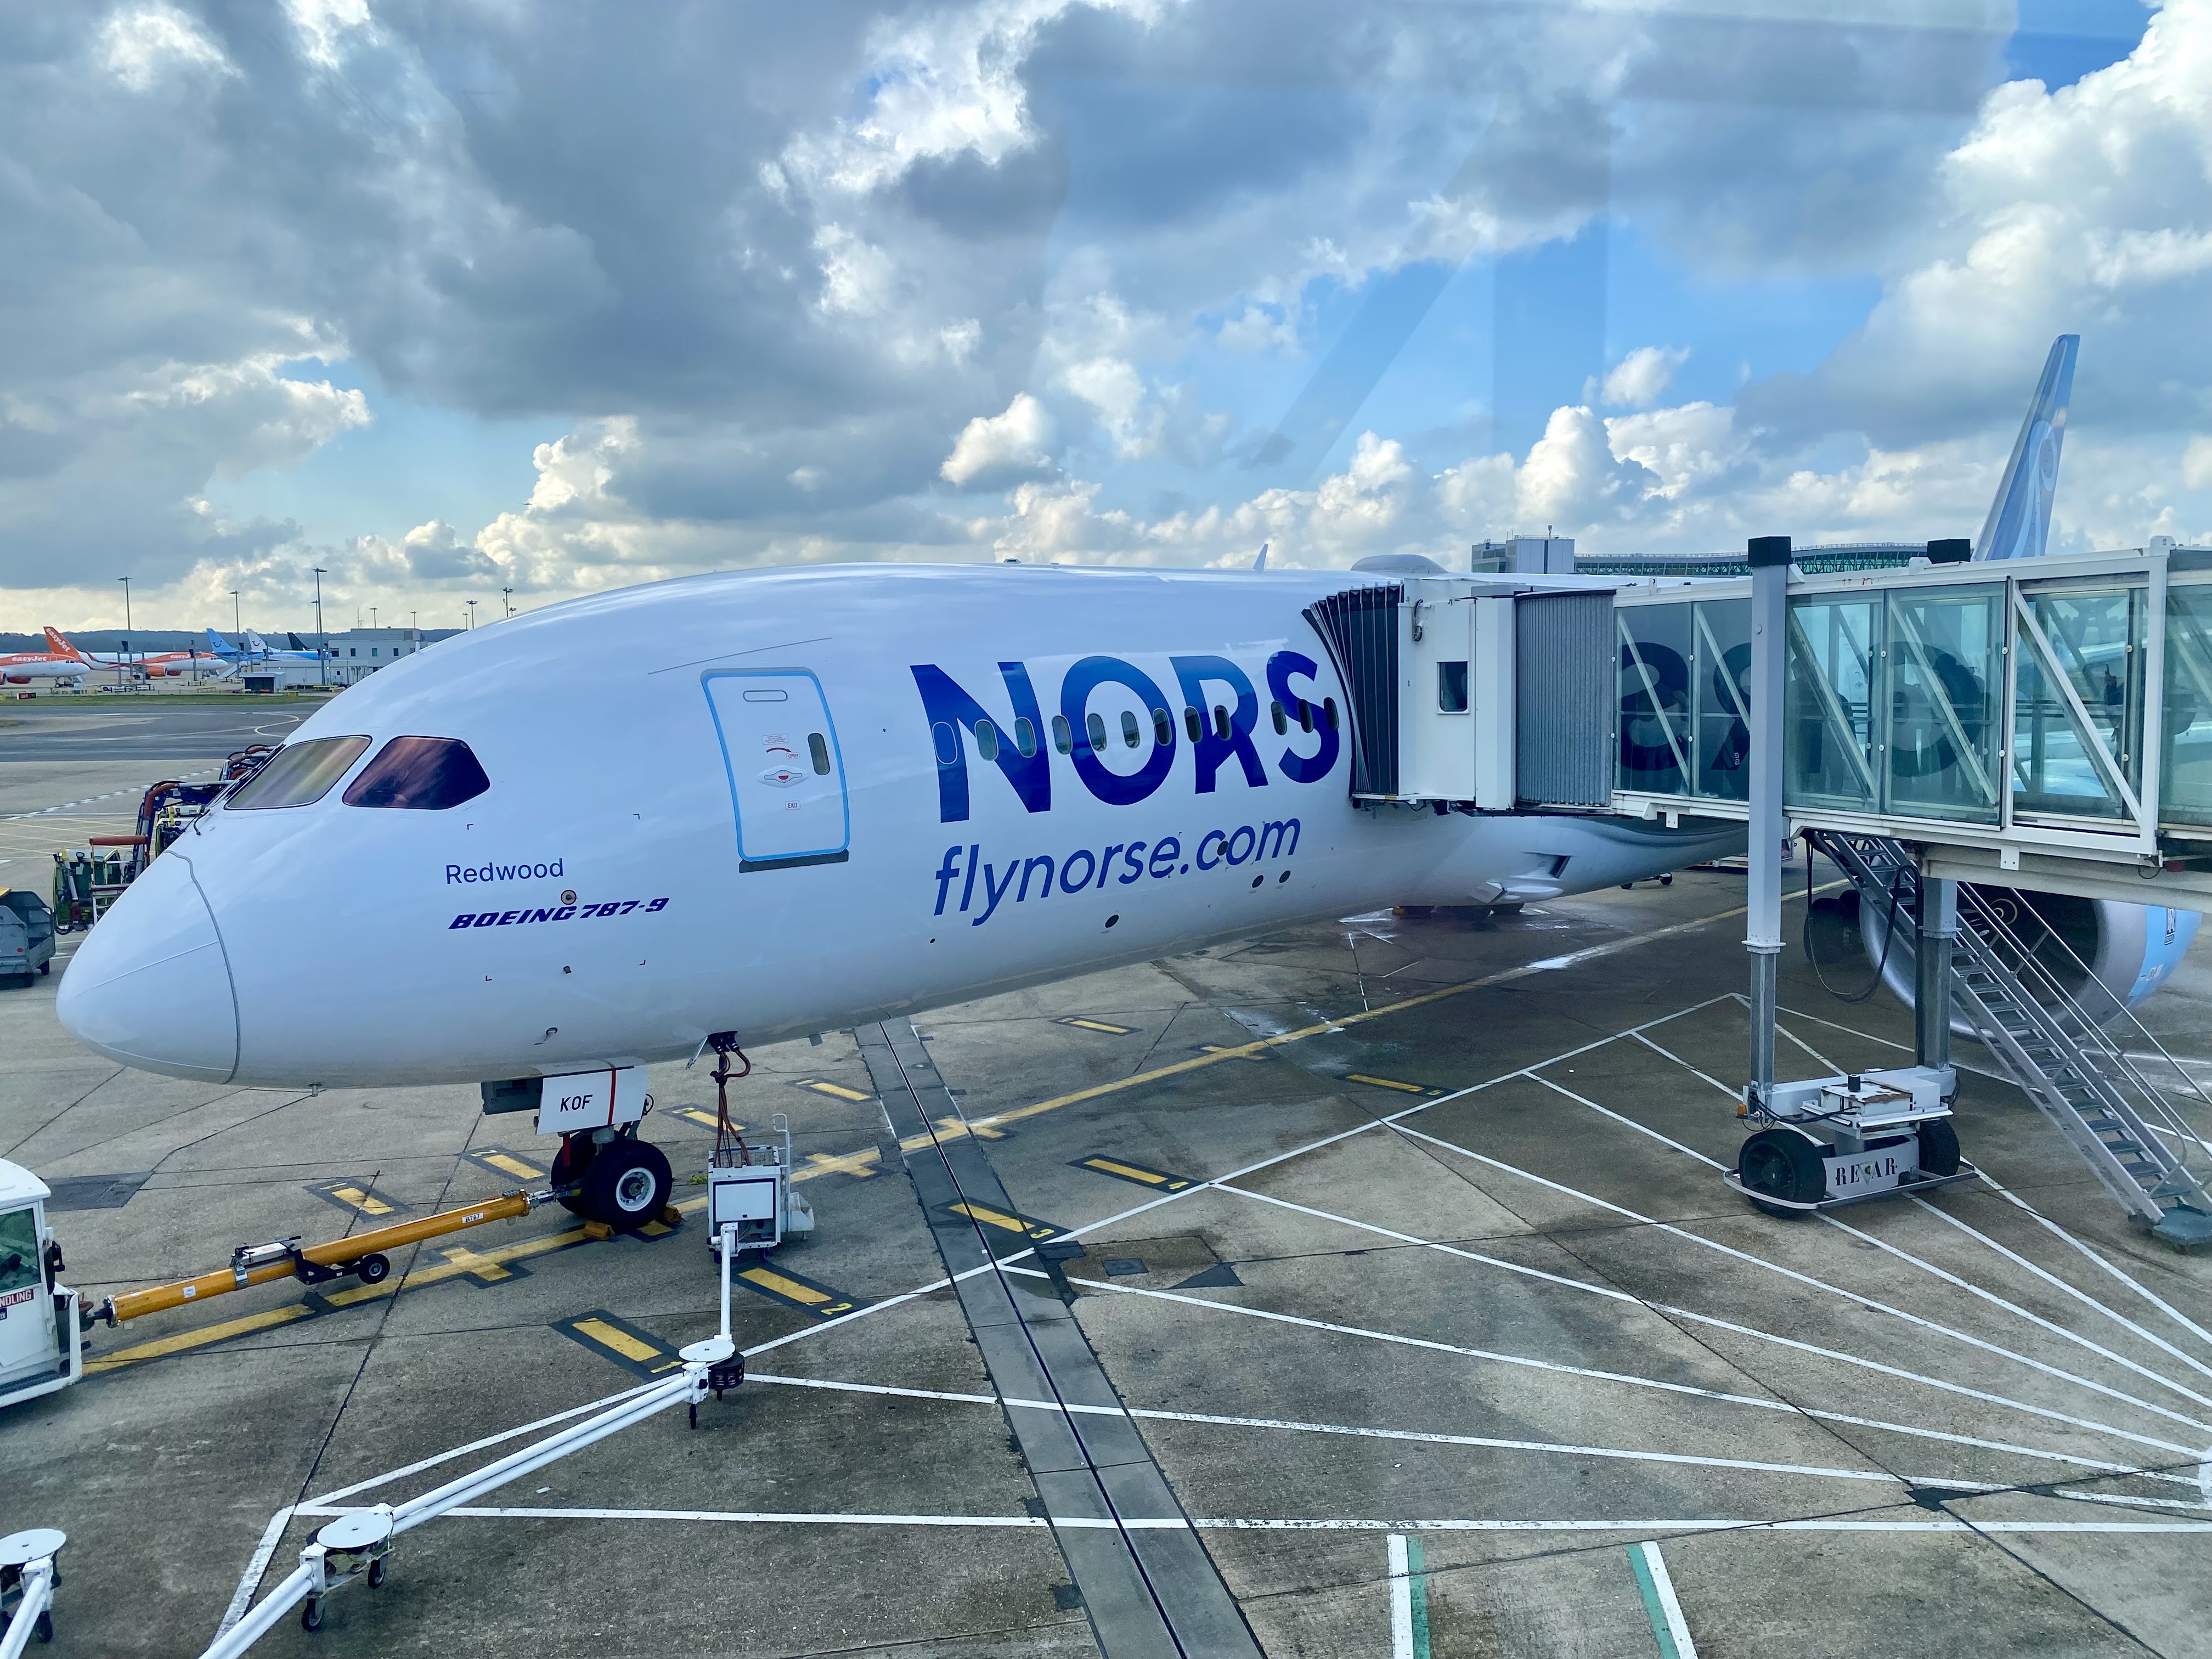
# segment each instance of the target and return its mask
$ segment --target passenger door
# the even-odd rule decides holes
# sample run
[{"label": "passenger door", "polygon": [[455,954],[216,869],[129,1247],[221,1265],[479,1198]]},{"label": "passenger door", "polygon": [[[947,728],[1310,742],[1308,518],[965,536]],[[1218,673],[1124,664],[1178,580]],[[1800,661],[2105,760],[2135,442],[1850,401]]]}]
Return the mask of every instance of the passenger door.
[{"label": "passenger door", "polygon": [[731,789],[743,872],[844,860],[848,857],[849,815],[840,750],[819,683],[811,673],[799,669],[714,673],[703,682],[718,732]]}]

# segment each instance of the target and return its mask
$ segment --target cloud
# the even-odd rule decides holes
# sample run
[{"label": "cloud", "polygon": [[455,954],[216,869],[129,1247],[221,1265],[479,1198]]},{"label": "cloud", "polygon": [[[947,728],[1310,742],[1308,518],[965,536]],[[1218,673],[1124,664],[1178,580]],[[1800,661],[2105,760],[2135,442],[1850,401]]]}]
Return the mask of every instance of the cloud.
[{"label": "cloud", "polygon": [[1039,399],[1026,392],[1018,393],[1004,412],[995,416],[978,416],[969,421],[939,470],[942,477],[959,488],[999,487],[1050,468],[1055,431],[1051,416]]},{"label": "cloud", "polygon": [[1646,346],[1632,349],[1605,375],[1600,392],[1606,405],[1642,410],[1656,404],[1673,379],[1674,374],[1690,356],[1688,349]]}]

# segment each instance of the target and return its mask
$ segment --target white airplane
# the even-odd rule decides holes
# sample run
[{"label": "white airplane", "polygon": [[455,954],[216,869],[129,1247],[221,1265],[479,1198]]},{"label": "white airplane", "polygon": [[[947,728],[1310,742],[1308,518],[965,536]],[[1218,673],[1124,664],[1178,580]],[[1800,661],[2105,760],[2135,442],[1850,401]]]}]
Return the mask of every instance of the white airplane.
[{"label": "white airplane", "polygon": [[[621,1175],[586,1187],[586,1211],[622,1227],[655,1214],[668,1189],[666,1159],[633,1133],[643,1063],[697,1056],[714,1039],[764,1044],[1394,904],[1498,904],[1607,888],[1741,849],[1741,827],[1564,812],[1462,812],[1355,801],[1353,698],[1313,611],[1376,574],[882,564],[769,570],[673,580],[568,601],[404,659],[335,698],[132,885],[77,951],[59,992],[59,1018],[83,1042],[128,1066],[215,1083],[270,1086],[486,1084],[523,1082],[565,1146],[556,1169]],[[347,934],[343,958],[301,958],[301,931]],[[1611,588],[1601,578],[1515,577],[1546,592]],[[584,654],[623,669],[582,682],[566,665]]]},{"label": "white airplane", "polygon": [[[860,565],[718,575],[654,584],[550,607],[400,661],[319,709],[265,768],[142,875],[79,950],[61,988],[60,1018],[82,1040],[135,1067],[238,1085],[406,1085],[558,1077],[695,1055],[714,1033],[761,1044],[1398,902],[1483,904],[1610,887],[1741,848],[1734,825],[1684,829],[1600,816],[1475,816],[1357,807],[1350,799],[1347,696],[1304,608],[1375,577],[1349,572],[1182,573],[1019,566]],[[291,944],[319,923],[343,927],[354,946],[343,963],[302,961]],[[640,667],[585,684],[559,665],[586,648]]]},{"label": "white airplane", "polygon": [[21,685],[41,680],[82,684],[92,665],[80,657],[50,652],[0,654],[0,684]]}]

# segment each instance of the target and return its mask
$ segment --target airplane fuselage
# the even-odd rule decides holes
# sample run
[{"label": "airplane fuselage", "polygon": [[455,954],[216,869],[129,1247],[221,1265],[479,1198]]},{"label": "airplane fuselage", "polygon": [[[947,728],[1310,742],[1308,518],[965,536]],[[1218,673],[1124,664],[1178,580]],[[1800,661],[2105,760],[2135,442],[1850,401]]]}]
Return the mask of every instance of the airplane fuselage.
[{"label": "airplane fuselage", "polygon": [[[868,565],[709,576],[619,591],[532,612],[400,661],[332,700],[289,740],[368,739],[328,791],[309,805],[216,811],[140,878],[81,948],[62,988],[61,1015],[79,1036],[137,1066],[246,1085],[370,1085],[470,1081],[690,1055],[714,1031],[767,1042],[1396,902],[1478,903],[1601,888],[1733,849],[1740,831],[1678,832],[1609,817],[1445,814],[1350,799],[1347,700],[1303,607],[1363,578],[1346,573],[1170,573],[1024,567]],[[422,810],[348,804],[389,742],[410,735],[464,742],[488,786],[456,805]],[[624,665],[599,678],[573,673],[580,660]]]}]

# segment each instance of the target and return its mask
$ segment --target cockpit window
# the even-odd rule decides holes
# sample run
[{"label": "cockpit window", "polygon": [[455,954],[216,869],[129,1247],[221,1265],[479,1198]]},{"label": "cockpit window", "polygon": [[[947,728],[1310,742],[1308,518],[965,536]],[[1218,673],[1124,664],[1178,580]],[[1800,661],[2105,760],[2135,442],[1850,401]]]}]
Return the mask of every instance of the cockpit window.
[{"label": "cockpit window", "polygon": [[225,803],[228,810],[252,810],[296,806],[320,800],[371,744],[368,736],[345,736],[303,741],[282,746],[258,770],[236,787]]},{"label": "cockpit window", "polygon": [[351,806],[430,811],[448,809],[487,792],[491,783],[468,745],[458,739],[403,735],[388,742],[342,797]]}]

